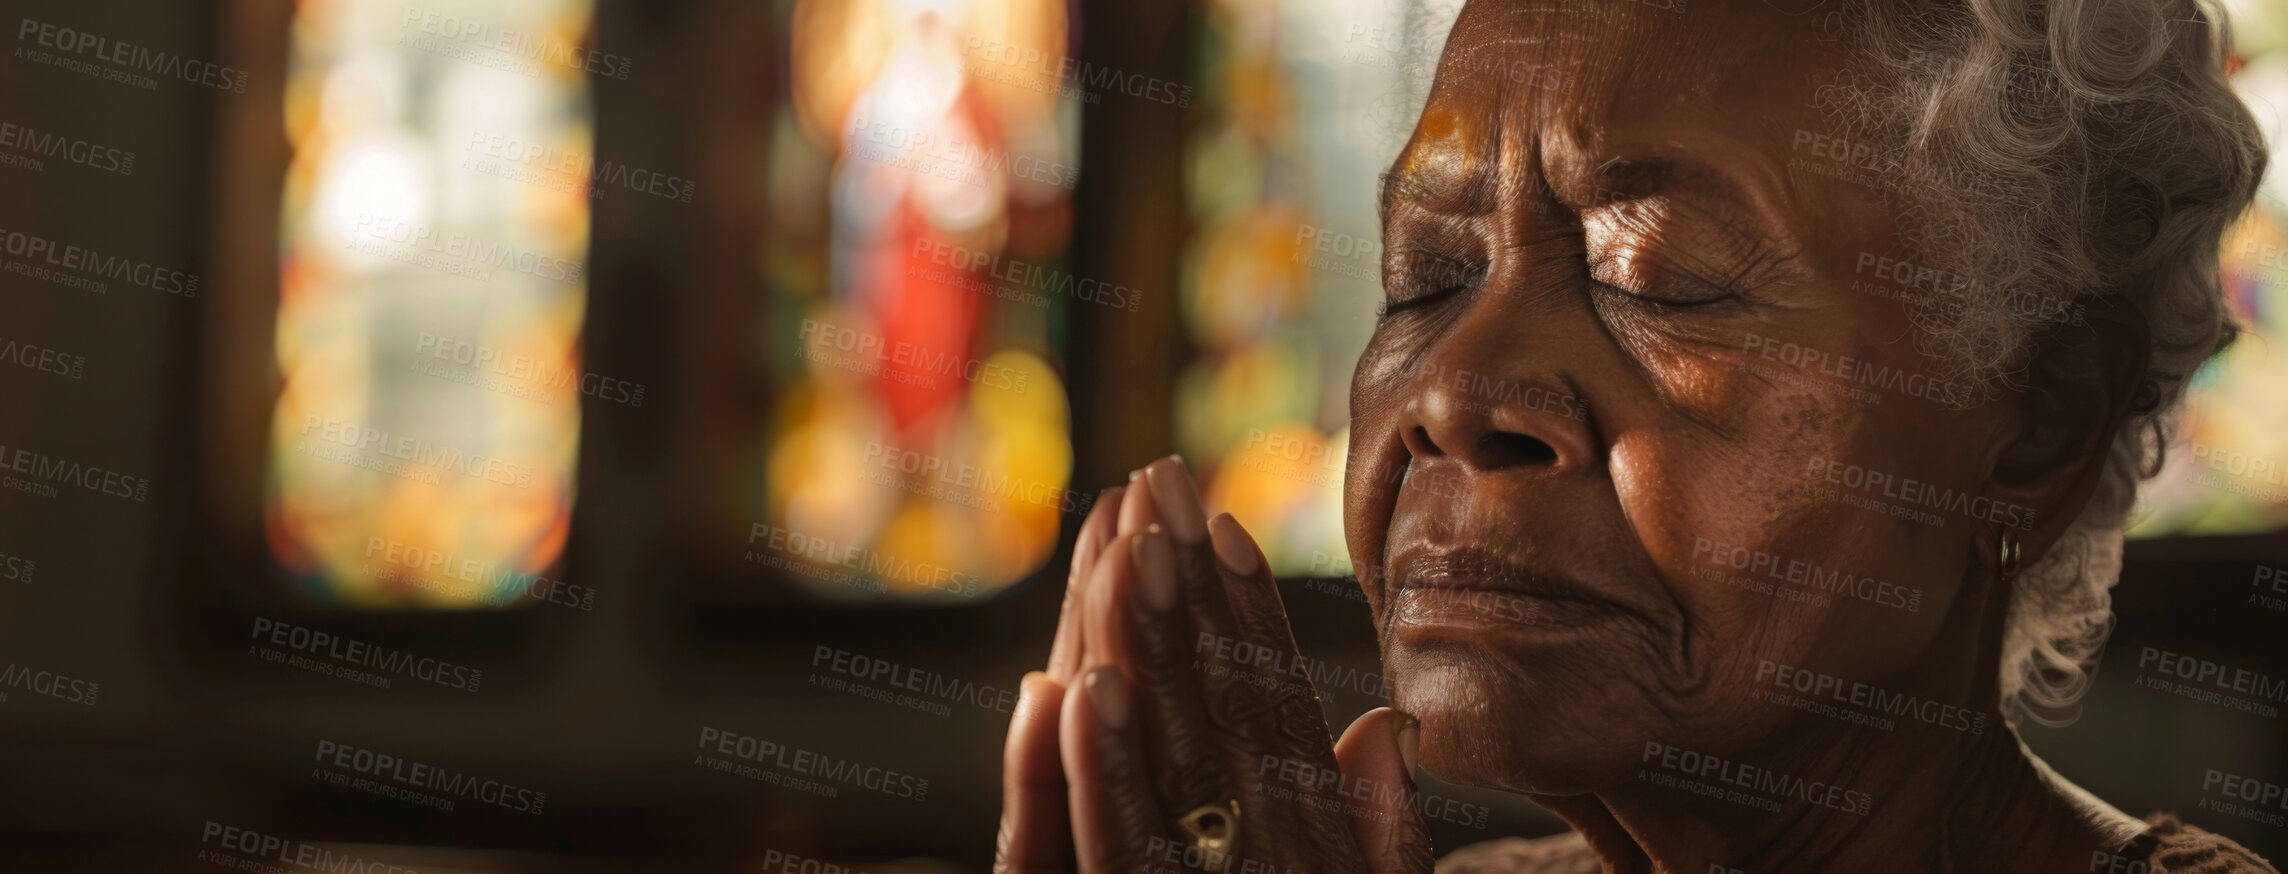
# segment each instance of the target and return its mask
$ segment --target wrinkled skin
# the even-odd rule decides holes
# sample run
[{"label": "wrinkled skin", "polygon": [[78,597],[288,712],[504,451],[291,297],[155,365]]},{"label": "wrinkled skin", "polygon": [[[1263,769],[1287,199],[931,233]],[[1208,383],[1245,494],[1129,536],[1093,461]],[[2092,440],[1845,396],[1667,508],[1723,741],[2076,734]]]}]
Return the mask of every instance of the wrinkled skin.
[{"label": "wrinkled skin", "polygon": [[[1914,260],[1917,253],[1876,188],[1802,169],[1804,136],[1840,134],[1814,104],[1815,87],[1841,64],[1802,17],[1759,3],[1693,4],[1687,12],[1619,1],[1576,10],[1476,1],[1456,21],[1427,108],[1384,183],[1385,306],[1354,376],[1345,537],[1373,613],[1395,711],[1371,712],[1329,751],[1315,702],[1244,716],[1226,688],[1138,640],[1221,628],[1291,653],[1282,614],[1262,572],[1213,580],[1213,547],[1171,543],[1187,573],[1178,612],[1135,611],[1137,527],[1090,519],[1049,675],[1027,683],[1026,705],[1062,719],[1020,716],[1011,729],[1005,870],[1081,870],[1181,869],[1149,848],[1178,837],[1168,822],[1206,797],[1244,798],[1240,858],[1302,871],[1428,871],[1420,824],[1402,803],[1340,817],[1264,793],[1262,755],[1337,762],[1351,781],[1407,784],[1410,763],[1446,779],[1526,793],[1580,830],[1609,870],[2071,871],[2138,827],[2032,761],[1997,715],[1999,650],[2009,590],[1996,572],[2005,531],[2021,543],[2021,567],[2040,560],[2087,502],[2145,360],[2135,318],[2101,319],[2047,344],[2016,390],[1962,405],[1859,380],[1866,367],[1930,377],[1945,367],[1917,349],[1905,309],[1865,268],[1870,257]],[[1956,707],[1944,726],[1906,717],[1889,731],[1859,727],[1770,700],[1784,668]],[[1676,788],[1677,750],[1836,788],[1784,797],[1773,811]],[[1107,730],[1076,690],[1095,665],[1152,700],[1126,732]],[[1856,468],[1964,496],[1962,504],[1909,519],[1845,499],[1913,503],[1841,475]],[[1757,555],[1884,583],[1872,596],[1811,590],[1717,558]],[[1216,788],[1152,786],[1116,774],[1137,759]],[[1775,351],[1815,350],[1826,368]]]},{"label": "wrinkled skin", "polygon": [[[1064,610],[1046,670],[1026,676],[1005,752],[1004,810],[996,872],[1172,872],[1188,870],[1308,872],[1427,871],[1432,851],[1412,802],[1411,759],[1415,733],[1405,716],[1386,706],[1364,714],[1330,747],[1322,703],[1307,681],[1286,671],[1298,658],[1277,590],[1256,545],[1228,514],[1205,519],[1195,485],[1177,458],[1159,460],[1101,497],[1080,532]],[[1192,848],[1174,821],[1198,807],[1231,802],[1239,807],[1236,843],[1211,853]]]}]

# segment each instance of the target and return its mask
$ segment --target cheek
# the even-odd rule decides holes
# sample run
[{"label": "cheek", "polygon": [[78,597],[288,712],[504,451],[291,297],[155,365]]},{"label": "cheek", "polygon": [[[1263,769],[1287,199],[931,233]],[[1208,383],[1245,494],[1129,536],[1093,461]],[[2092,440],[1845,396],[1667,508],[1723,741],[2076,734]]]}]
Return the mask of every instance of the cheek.
[{"label": "cheek", "polygon": [[1708,707],[1729,711],[1755,699],[1742,692],[1770,662],[1862,676],[1905,668],[1939,627],[1960,571],[1960,520],[1938,527],[1843,502],[1848,490],[1830,485],[1821,474],[1833,460],[1885,459],[1886,464],[1915,465],[1916,453],[1905,444],[1931,444],[1931,438],[1891,427],[1883,411],[1813,394],[1772,394],[1726,417],[1722,431],[1687,425],[1623,436],[1613,444],[1611,463],[1618,498],[1637,536],[1692,628],[1693,673],[1710,678]]},{"label": "cheek", "polygon": [[1342,522],[1345,541],[1353,566],[1379,618],[1381,581],[1373,577],[1373,569],[1380,567],[1381,553],[1405,470],[1405,453],[1399,435],[1397,420],[1405,399],[1405,355],[1390,353],[1387,336],[1380,328],[1355,367],[1350,395],[1351,431],[1342,470]]}]

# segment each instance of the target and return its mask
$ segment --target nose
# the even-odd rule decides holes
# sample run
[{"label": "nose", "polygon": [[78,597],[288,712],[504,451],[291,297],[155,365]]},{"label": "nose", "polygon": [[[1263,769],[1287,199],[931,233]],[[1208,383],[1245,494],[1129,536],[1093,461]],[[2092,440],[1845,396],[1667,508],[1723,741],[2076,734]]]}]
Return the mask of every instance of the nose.
[{"label": "nose", "polygon": [[1418,395],[1409,403],[1409,419],[1401,435],[1410,454],[1419,459],[1450,457],[1473,469],[1486,471],[1516,468],[1554,467],[1558,460],[1557,451],[1544,440],[1529,433],[1501,430],[1481,411],[1469,409],[1473,402],[1444,391],[1435,391],[1427,395]]},{"label": "nose", "polygon": [[1474,473],[1554,474],[1583,467],[1590,462],[1594,445],[1586,424],[1586,402],[1565,389],[1499,374],[1466,370],[1435,359],[1424,364],[1414,377],[1415,386],[1403,408],[1399,434],[1408,453],[1418,462],[1451,461]]}]

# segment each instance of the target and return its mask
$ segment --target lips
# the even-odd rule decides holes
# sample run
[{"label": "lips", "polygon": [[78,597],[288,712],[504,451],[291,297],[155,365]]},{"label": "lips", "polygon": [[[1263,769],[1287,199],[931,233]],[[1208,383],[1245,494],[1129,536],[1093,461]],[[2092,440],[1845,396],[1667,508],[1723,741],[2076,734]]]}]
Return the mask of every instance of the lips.
[{"label": "lips", "polygon": [[1469,629],[1511,632],[1573,628],[1599,623],[1632,611],[1581,580],[1522,562],[1500,552],[1477,547],[1424,547],[1401,550],[1390,558],[1389,623],[1394,627]]}]

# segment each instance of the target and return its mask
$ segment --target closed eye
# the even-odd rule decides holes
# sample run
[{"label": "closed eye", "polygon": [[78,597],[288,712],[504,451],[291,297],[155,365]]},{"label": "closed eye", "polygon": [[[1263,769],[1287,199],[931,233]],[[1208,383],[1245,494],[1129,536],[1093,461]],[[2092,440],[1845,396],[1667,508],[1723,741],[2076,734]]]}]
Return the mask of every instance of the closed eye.
[{"label": "closed eye", "polygon": [[1667,209],[1598,217],[1590,222],[1588,241],[1589,277],[1602,289],[1622,294],[1637,302],[1671,308],[1705,307],[1729,301],[1747,301],[1755,290],[1785,278],[1793,261],[1783,250],[1763,239],[1705,215],[1685,211],[1686,221],[1657,221],[1668,213]]},{"label": "closed eye", "polygon": [[1384,275],[1385,299],[1377,308],[1377,316],[1382,317],[1432,304],[1474,287],[1483,280],[1486,270],[1484,264],[1450,256],[1413,250],[1399,250],[1391,253]]},{"label": "closed eye", "polygon": [[1611,291],[1640,302],[1666,307],[1685,308],[1708,306],[1740,297],[1740,290],[1731,280],[1706,278],[1697,271],[1666,268],[1650,255],[1602,259],[1590,264],[1589,276],[1599,289]]}]

